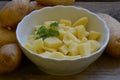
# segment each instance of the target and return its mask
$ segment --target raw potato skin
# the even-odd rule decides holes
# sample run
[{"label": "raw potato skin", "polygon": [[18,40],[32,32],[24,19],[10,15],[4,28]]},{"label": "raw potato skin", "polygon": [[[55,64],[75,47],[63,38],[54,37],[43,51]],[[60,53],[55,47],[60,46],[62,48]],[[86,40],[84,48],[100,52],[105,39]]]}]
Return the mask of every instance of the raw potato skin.
[{"label": "raw potato skin", "polygon": [[49,5],[47,6],[51,5],[49,6],[60,5],[70,5],[74,4],[75,0],[36,0],[37,2],[44,5]]},{"label": "raw potato skin", "polygon": [[39,4],[35,1],[31,1],[29,5],[30,7],[29,8],[29,12],[32,12],[34,10],[40,9],[44,7],[43,5]]},{"label": "raw potato skin", "polygon": [[17,41],[15,31],[4,29],[5,28],[0,28],[0,47],[6,44],[12,43],[16,43]]},{"label": "raw potato skin", "polygon": [[9,44],[5,45],[0,48],[0,74],[3,74],[8,73],[13,71],[17,68],[21,61],[22,57],[21,49],[19,47],[16,43],[12,43],[14,44]]},{"label": "raw potato skin", "polygon": [[30,0],[13,0],[9,2],[0,10],[0,23],[2,27],[9,28],[7,27],[14,29],[16,29],[17,24],[18,24],[25,15],[28,14],[29,8]]},{"label": "raw potato skin", "polygon": [[105,51],[107,53],[114,57],[120,57],[120,23],[116,20],[110,16],[106,14],[99,13],[98,15],[102,18],[104,19],[108,26],[110,30],[110,40]]}]

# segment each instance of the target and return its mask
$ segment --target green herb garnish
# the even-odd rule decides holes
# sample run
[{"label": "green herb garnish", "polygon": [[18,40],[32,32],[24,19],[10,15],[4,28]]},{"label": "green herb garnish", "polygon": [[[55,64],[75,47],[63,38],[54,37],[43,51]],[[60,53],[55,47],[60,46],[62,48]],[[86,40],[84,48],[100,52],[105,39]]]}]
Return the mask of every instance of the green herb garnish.
[{"label": "green herb garnish", "polygon": [[49,37],[54,36],[58,36],[59,34],[58,27],[58,23],[57,22],[53,22],[52,24],[51,22],[50,28],[46,28],[45,26],[41,26],[36,32],[36,39],[42,38],[43,40]]}]

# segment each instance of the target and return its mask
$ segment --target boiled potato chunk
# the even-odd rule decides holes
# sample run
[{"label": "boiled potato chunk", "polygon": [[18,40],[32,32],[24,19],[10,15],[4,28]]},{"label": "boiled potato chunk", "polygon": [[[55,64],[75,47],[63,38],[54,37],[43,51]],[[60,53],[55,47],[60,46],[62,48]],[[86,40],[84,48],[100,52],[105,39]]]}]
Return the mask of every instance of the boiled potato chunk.
[{"label": "boiled potato chunk", "polygon": [[95,40],[99,39],[100,35],[100,33],[95,31],[90,31],[89,36],[88,34],[88,39],[91,40]]},{"label": "boiled potato chunk", "polygon": [[68,53],[68,47],[66,45],[62,45],[59,49],[59,51],[63,53],[65,55],[69,54]]},{"label": "boiled potato chunk", "polygon": [[78,44],[74,42],[72,42],[69,46],[68,48],[69,52],[69,56],[74,56],[79,55]]},{"label": "boiled potato chunk", "polygon": [[60,24],[59,27],[59,28],[64,30],[65,31],[66,31],[70,29],[70,26],[65,26],[64,24]]},{"label": "boiled potato chunk", "polygon": [[77,35],[78,38],[81,39],[86,36],[86,30],[84,26],[82,25],[76,27]]},{"label": "boiled potato chunk", "polygon": [[48,57],[54,58],[61,59],[65,57],[61,52],[52,52],[50,56]]},{"label": "boiled potato chunk", "polygon": [[88,18],[87,17],[83,17],[79,19],[75,22],[73,24],[74,28],[76,26],[84,25],[84,28],[86,26],[88,22]]},{"label": "boiled potato chunk", "polygon": [[56,49],[50,48],[44,46],[43,50],[44,49],[46,51],[52,52],[56,51]]},{"label": "boiled potato chunk", "polygon": [[83,43],[79,44],[78,49],[81,56],[86,56],[91,54],[91,44],[87,42],[88,43]]},{"label": "boiled potato chunk", "polygon": [[46,38],[44,41],[45,48],[46,47],[55,49],[60,47],[63,43],[62,42],[59,38],[55,37],[48,37],[50,38]]},{"label": "boiled potato chunk", "polygon": [[89,41],[91,45],[91,53],[97,51],[100,47],[100,43],[99,43],[95,40],[91,40]]},{"label": "boiled potato chunk", "polygon": [[69,28],[68,32],[69,31],[70,32],[75,36],[77,36],[77,32],[75,28]]},{"label": "boiled potato chunk", "polygon": [[71,41],[73,41],[79,43],[81,42],[79,41],[81,40],[77,39],[78,38],[71,33],[72,32],[67,31],[65,35],[64,34],[63,42],[66,44],[71,43]]},{"label": "boiled potato chunk", "polygon": [[82,43],[84,43],[88,41],[89,40],[85,37],[84,36],[81,40]]},{"label": "boiled potato chunk", "polygon": [[44,52],[43,51],[44,43],[42,39],[39,39],[35,40],[33,47],[35,51],[35,52],[40,53]]},{"label": "boiled potato chunk", "polygon": [[63,29],[60,29],[59,32],[60,33],[58,37],[60,40],[64,40],[63,39],[65,32]]},{"label": "boiled potato chunk", "polygon": [[28,41],[25,45],[27,48],[33,51],[34,51],[32,44],[31,45]]},{"label": "boiled potato chunk", "polygon": [[66,26],[71,26],[72,24],[71,20],[61,19],[60,22],[60,24],[64,24]]}]

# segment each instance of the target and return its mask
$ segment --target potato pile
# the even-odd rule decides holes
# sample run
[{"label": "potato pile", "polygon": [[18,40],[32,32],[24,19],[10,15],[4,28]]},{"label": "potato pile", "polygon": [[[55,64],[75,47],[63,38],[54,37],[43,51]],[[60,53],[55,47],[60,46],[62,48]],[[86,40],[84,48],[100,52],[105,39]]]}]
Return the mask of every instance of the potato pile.
[{"label": "potato pile", "polygon": [[[57,0],[57,2],[56,4],[56,0],[52,1],[53,0],[49,0],[47,1],[49,2],[45,2],[48,0],[44,0],[39,1],[39,0],[34,1],[28,0],[12,0],[5,5],[3,7],[0,11],[0,74],[11,72],[15,70],[20,63],[22,58],[22,55],[21,50],[18,45],[15,32],[17,27],[17,25],[23,18],[25,16],[30,13],[30,12],[34,10],[39,9],[48,5],[55,5],[59,4],[59,5],[63,4],[64,5],[69,5],[74,3],[74,0],[59,0],[59,1]],[[44,2],[44,4],[42,3],[39,2]]]},{"label": "potato pile", "polygon": [[39,25],[35,26],[35,30],[34,31],[29,37],[26,43],[25,44],[26,47],[32,51],[36,53],[41,55],[45,55],[49,54],[50,55],[45,57],[47,57],[61,59],[63,59],[67,57],[77,56],[82,57],[93,54],[96,51],[100,48],[99,38],[101,37],[101,33],[93,30],[88,31],[86,30],[86,26],[89,22],[89,19],[86,17],[81,17],[74,22],[70,21],[72,20],[65,19],[61,19],[57,21],[56,20],[50,21],[46,21]]}]

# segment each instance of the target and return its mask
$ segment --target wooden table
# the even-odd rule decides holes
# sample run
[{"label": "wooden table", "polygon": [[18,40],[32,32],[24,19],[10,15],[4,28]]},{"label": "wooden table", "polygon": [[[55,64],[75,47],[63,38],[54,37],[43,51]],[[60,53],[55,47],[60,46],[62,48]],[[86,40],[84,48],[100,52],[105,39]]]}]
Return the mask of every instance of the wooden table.
[{"label": "wooden table", "polygon": [[[120,59],[116,59],[104,53],[99,59],[92,64],[86,69],[82,72],[78,74],[70,76],[55,76],[44,73],[41,71],[32,63],[25,57],[24,58],[21,64],[17,70],[12,73],[11,73],[4,75],[0,75],[0,80],[120,80]],[[120,2],[77,2],[73,5],[80,7],[80,6],[88,9],[92,11],[97,13],[100,12],[109,14],[115,18],[119,21],[120,21]],[[3,3],[1,0],[0,4],[0,8],[2,8],[2,7],[6,2],[3,1]]]}]

